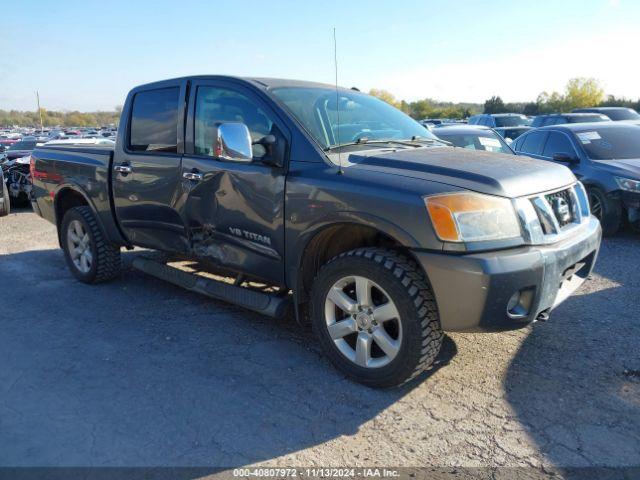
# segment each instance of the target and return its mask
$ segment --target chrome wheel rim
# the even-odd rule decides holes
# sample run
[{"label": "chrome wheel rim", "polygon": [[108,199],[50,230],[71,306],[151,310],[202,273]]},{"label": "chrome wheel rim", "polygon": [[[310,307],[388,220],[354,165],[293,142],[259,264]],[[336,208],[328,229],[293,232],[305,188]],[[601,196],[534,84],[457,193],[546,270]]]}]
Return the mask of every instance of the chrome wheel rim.
[{"label": "chrome wheel rim", "polygon": [[602,204],[600,200],[597,195],[590,193],[589,196],[589,200],[591,212],[594,216],[600,220],[602,219]]},{"label": "chrome wheel rim", "polygon": [[325,320],[328,333],[341,354],[356,365],[366,368],[380,368],[390,363],[398,355],[402,342],[402,327],[397,307],[387,292],[374,282],[364,276],[346,276],[334,283],[327,293],[325,303]]},{"label": "chrome wheel rim", "polygon": [[91,269],[93,259],[91,251],[90,238],[82,223],[78,220],[74,220],[69,223],[67,234],[67,244],[70,257],[76,268],[81,272],[87,274]]}]

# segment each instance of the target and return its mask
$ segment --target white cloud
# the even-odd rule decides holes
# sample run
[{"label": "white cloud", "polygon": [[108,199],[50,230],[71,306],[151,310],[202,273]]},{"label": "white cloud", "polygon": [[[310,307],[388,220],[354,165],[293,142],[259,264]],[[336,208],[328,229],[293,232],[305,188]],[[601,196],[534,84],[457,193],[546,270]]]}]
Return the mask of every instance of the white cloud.
[{"label": "white cloud", "polygon": [[478,58],[470,62],[444,64],[405,69],[371,79],[369,87],[389,89],[397,98],[412,100],[428,97],[440,100],[481,102],[493,95],[499,95],[506,101],[533,101],[541,91],[563,91],[567,81],[574,77],[595,77],[601,84],[607,93],[634,98],[640,97],[640,68],[635,59],[635,49],[640,43],[640,31],[617,31],[609,36],[586,31],[583,38],[574,34],[563,42],[543,49],[529,48],[512,55]]}]

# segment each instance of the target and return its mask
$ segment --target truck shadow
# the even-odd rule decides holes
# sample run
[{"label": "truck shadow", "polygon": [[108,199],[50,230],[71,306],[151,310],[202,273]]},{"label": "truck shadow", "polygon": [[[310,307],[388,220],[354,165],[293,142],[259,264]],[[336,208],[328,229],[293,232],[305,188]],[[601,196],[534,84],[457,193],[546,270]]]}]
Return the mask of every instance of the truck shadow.
[{"label": "truck shadow", "polygon": [[549,462],[559,467],[574,466],[640,466],[640,349],[637,342],[640,337],[639,307],[640,285],[636,264],[624,260],[637,255],[637,235],[624,234],[603,243],[593,279],[554,312],[548,322],[534,326],[510,365],[505,384],[507,398],[516,416],[536,442]]},{"label": "truck shadow", "polygon": [[[322,357],[311,334],[290,318],[277,321],[192,294],[126,268],[121,280],[93,287],[79,283],[68,273],[60,250],[43,250],[0,256],[0,278],[10,280],[11,289],[0,317],[0,400],[0,465],[218,466],[233,467],[273,459],[356,432],[363,425],[451,360],[456,353],[456,345],[448,336],[435,366],[411,387],[377,391],[348,381]],[[127,265],[136,252],[125,254]]]},{"label": "truck shadow", "polygon": [[15,206],[12,202],[10,205],[10,215],[17,214],[29,213],[33,213],[33,208],[29,205],[20,204]]}]

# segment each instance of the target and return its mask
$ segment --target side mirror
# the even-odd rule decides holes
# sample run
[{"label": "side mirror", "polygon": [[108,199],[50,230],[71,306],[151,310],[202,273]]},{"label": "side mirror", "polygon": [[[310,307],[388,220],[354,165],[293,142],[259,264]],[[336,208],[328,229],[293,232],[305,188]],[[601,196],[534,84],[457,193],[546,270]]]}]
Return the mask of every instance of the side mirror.
[{"label": "side mirror", "polygon": [[252,144],[249,130],[245,124],[238,122],[229,122],[227,123],[222,123],[217,126],[217,130],[214,142],[214,153],[216,157],[226,160],[241,162],[252,162]]},{"label": "side mirror", "polygon": [[286,147],[286,142],[272,134],[269,134],[253,142],[253,145],[257,148],[253,151],[256,156],[256,160],[258,160],[264,164],[276,167],[283,167]]},{"label": "side mirror", "polygon": [[553,156],[553,160],[556,161],[571,164],[575,164],[579,163],[579,159],[567,153],[555,153]]}]

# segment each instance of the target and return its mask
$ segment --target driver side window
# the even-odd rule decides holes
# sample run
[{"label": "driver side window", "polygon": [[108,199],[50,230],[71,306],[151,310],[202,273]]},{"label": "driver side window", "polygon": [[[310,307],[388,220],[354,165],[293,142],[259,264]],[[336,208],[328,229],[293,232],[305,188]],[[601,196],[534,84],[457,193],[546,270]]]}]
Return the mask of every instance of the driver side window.
[{"label": "driver side window", "polygon": [[[195,153],[199,155],[214,156],[213,147],[216,124],[228,122],[240,122],[245,124],[249,130],[252,142],[256,142],[266,136],[275,133],[276,127],[264,112],[248,97],[231,89],[215,87],[202,86],[197,89],[195,104],[194,147]],[[265,148],[261,145],[253,143],[253,156],[258,160],[266,154]]]},{"label": "driver side window", "polygon": [[542,156],[552,158],[556,154],[566,154],[573,158],[577,158],[577,154],[571,142],[567,136],[558,132],[550,132]]}]

